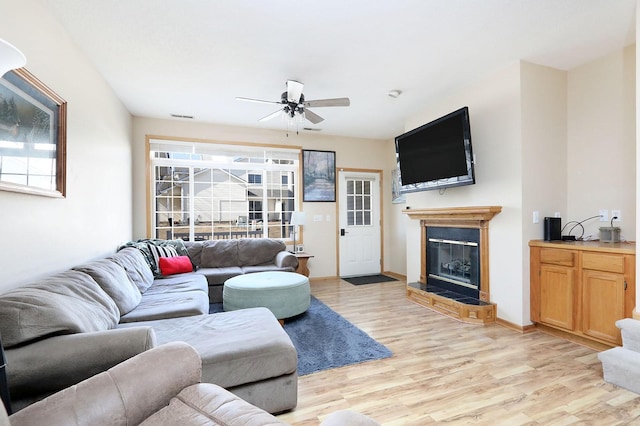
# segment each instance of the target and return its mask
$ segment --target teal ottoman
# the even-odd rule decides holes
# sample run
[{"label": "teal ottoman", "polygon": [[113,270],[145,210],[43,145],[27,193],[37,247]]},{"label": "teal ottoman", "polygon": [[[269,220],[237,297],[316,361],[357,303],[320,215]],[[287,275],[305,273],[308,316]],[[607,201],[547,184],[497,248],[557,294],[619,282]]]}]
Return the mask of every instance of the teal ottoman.
[{"label": "teal ottoman", "polygon": [[281,323],[287,318],[298,315],[306,311],[310,305],[310,287],[308,277],[294,272],[268,271],[235,276],[225,281],[223,289],[223,311],[229,311],[257,307],[267,307]]}]

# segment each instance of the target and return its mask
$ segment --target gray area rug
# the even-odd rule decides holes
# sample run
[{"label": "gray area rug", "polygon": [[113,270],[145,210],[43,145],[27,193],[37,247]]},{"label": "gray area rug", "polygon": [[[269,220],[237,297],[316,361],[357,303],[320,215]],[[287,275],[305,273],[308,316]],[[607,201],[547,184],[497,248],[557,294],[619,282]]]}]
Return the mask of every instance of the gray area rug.
[{"label": "gray area rug", "polygon": [[[308,311],[298,316],[286,320],[284,328],[290,337],[298,353],[298,374],[301,376],[324,370],[385,358],[392,356],[392,352],[387,348],[373,339],[367,334],[317,299],[311,296],[311,305]],[[210,313],[222,312],[222,303],[211,305]]]}]

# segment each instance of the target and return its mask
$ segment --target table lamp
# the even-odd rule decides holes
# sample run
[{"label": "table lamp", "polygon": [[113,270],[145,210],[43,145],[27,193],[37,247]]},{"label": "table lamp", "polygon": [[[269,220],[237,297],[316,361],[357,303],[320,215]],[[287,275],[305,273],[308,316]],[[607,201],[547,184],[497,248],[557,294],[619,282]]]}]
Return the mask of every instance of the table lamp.
[{"label": "table lamp", "polygon": [[297,252],[296,245],[296,233],[297,235],[296,227],[305,225],[306,217],[305,212],[295,211],[291,213],[290,224],[292,227],[291,232],[294,237],[293,252],[295,253]]}]

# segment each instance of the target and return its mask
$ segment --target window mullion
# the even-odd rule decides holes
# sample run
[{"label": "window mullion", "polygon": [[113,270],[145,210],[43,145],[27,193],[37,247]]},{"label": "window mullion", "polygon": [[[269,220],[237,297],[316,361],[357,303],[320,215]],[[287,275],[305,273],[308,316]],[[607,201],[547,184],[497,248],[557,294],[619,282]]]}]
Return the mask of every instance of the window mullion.
[{"label": "window mullion", "polygon": [[190,165],[189,170],[189,195],[188,199],[189,205],[189,241],[195,241],[195,224],[196,220],[195,211],[195,188],[194,167]]},{"label": "window mullion", "polygon": [[263,191],[262,204],[262,223],[263,221],[262,231],[263,237],[268,237],[269,229],[269,218],[268,214],[269,208],[269,197],[268,190],[269,192],[268,178],[268,174],[266,170],[263,170],[262,173],[263,177],[262,182]]}]

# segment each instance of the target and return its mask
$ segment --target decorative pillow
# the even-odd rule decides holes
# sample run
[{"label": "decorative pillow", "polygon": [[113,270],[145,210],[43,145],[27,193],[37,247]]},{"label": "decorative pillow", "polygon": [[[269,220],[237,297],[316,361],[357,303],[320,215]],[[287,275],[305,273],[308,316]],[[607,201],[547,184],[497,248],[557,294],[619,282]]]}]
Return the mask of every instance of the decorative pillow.
[{"label": "decorative pillow", "polygon": [[175,257],[178,256],[176,249],[170,246],[157,246],[149,243],[149,249],[154,259],[154,263],[159,266],[159,259],[164,257],[165,258]]},{"label": "decorative pillow", "polygon": [[158,264],[161,272],[163,276],[165,276],[183,273],[192,272],[193,270],[193,266],[189,257],[187,256],[175,256],[171,257],[160,257]]},{"label": "decorative pillow", "polygon": [[133,247],[139,250],[143,255],[146,262],[155,278],[162,277],[157,262],[151,252],[150,247],[154,246],[163,247],[171,247],[175,249],[178,255],[182,255],[189,256],[189,252],[185,246],[184,241],[180,239],[172,240],[150,239],[143,239],[135,241],[127,242],[119,247],[118,250],[119,251],[127,247]]}]

